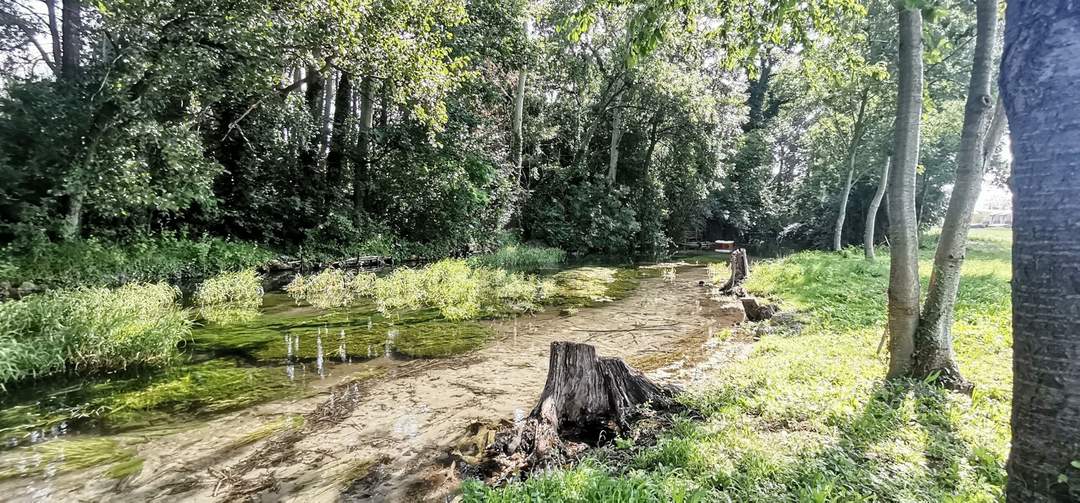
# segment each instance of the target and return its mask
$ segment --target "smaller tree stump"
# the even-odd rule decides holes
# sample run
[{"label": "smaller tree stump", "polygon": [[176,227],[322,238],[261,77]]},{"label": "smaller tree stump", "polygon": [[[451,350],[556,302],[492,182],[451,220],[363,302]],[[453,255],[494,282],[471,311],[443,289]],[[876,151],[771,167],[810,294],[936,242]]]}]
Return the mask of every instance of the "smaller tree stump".
[{"label": "smaller tree stump", "polygon": [[749,267],[747,254],[745,249],[740,248],[735,250],[731,253],[729,262],[730,274],[730,278],[725,284],[720,287],[719,293],[727,295],[745,296],[745,291],[741,286],[748,276],[750,271]]}]

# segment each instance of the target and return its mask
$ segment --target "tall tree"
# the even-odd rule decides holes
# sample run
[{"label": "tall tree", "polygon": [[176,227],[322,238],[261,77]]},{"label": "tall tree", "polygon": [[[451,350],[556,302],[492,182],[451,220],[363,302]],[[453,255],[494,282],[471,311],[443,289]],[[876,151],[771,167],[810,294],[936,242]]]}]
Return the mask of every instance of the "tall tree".
[{"label": "tall tree", "polygon": [[1013,502],[1080,501],[1080,383],[1080,263],[1080,235],[1075,224],[1080,196],[1080,86],[1080,6],[1072,0],[1009,0],[1007,11],[1000,84],[1011,133],[1013,152],[1014,233],[1013,256],[1013,361],[1012,440],[1008,464],[1007,500]]},{"label": "tall tree", "polygon": [[969,392],[972,386],[960,373],[953,349],[951,328],[956,297],[966,248],[968,232],[973,212],[982,184],[987,162],[984,153],[994,100],[991,89],[995,43],[997,38],[998,0],[978,0],[975,52],[968,90],[954,187],[942,228],[926,298],[915,339],[912,373],[915,378],[925,378],[937,373],[939,382],[951,389]]},{"label": "tall tree", "polygon": [[62,55],[61,72],[64,79],[70,81],[76,80],[81,73],[80,69],[81,59],[82,11],[81,0],[62,0]]},{"label": "tall tree", "polygon": [[922,14],[920,9],[901,2],[898,6],[899,20],[898,97],[893,150],[896,163],[890,177],[888,207],[890,223],[890,277],[888,293],[888,322],[890,359],[888,374],[889,378],[905,376],[909,373],[914,345],[914,335],[918,326],[920,291],[918,268],[918,234],[915,207],[915,185],[919,153],[923,84],[922,33]]}]

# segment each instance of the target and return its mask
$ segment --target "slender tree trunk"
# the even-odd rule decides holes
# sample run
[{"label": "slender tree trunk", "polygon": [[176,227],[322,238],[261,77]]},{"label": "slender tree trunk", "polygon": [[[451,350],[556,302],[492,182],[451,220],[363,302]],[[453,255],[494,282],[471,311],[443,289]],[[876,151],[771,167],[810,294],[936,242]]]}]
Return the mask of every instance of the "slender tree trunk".
[{"label": "slender tree trunk", "polygon": [[899,8],[899,57],[897,115],[895,126],[894,150],[896,164],[890,176],[888,209],[890,222],[891,251],[888,314],[889,345],[890,357],[888,377],[893,378],[907,375],[910,370],[915,334],[919,319],[918,237],[914,193],[919,151],[923,77],[922,52],[922,19],[920,9]]},{"label": "slender tree trunk", "polygon": [[970,222],[983,181],[985,161],[984,150],[993,101],[991,94],[994,48],[997,32],[997,16],[998,0],[977,0],[977,33],[974,58],[957,161],[956,179],[943,224],[927,294],[915,340],[912,374],[917,378],[925,378],[938,372],[940,382],[951,389],[969,392],[973,386],[960,375],[952,344],[951,324],[965,253]]},{"label": "slender tree trunk", "polygon": [[329,154],[331,137],[335,120],[334,109],[336,97],[336,83],[335,72],[331,72],[325,83],[324,94],[322,98],[321,124],[319,136],[319,159],[320,163],[325,161]]},{"label": "slender tree trunk", "polygon": [[55,0],[45,0],[50,38],[54,65],[53,67],[55,76],[60,77],[62,70],[63,61],[62,50],[62,41],[60,35],[57,18]]},{"label": "slender tree trunk", "polygon": [[345,162],[347,157],[346,153],[349,146],[348,127],[353,109],[352,104],[352,87],[350,75],[342,71],[336,90],[330,151],[327,156],[327,176],[329,188],[328,192],[334,200],[341,201],[336,197],[346,185],[346,170]]},{"label": "slender tree trunk", "polygon": [[373,111],[374,95],[373,80],[372,76],[365,76],[361,79],[360,92],[360,108],[358,146],[357,152],[358,160],[353,171],[353,222],[358,228],[362,223],[365,209],[364,208],[369,172],[371,168],[371,131],[373,123]]},{"label": "slender tree trunk", "polygon": [[623,111],[621,106],[621,102],[616,102],[612,111],[611,128],[611,136],[609,150],[609,164],[607,178],[610,183],[614,184],[616,180],[618,163],[620,154],[620,144],[623,132]]},{"label": "slender tree trunk", "polygon": [[842,248],[842,233],[846,218],[847,208],[854,176],[858,148],[863,134],[866,108],[869,98],[869,88],[862,91],[855,121],[852,128],[852,134],[846,153],[847,174],[841,193],[841,198],[834,230],[833,250],[839,252]]},{"label": "slender tree trunk", "polygon": [[1008,4],[1000,82],[1011,134],[1013,153],[1014,232],[1013,257],[1013,359],[1012,440],[1008,465],[1007,500],[1013,502],[1080,501],[1080,429],[1080,234],[1076,225],[1080,204],[1080,85],[1080,6],[1069,0],[1010,0]]},{"label": "slender tree trunk", "polygon": [[61,70],[63,78],[69,82],[77,80],[80,75],[82,16],[80,0],[63,0],[62,5],[63,14],[62,25],[62,57]]},{"label": "slender tree trunk", "polygon": [[883,167],[877,189],[872,199],[867,213],[864,231],[864,250],[866,259],[871,261],[875,259],[875,240],[876,220],[878,212],[888,184],[892,157],[888,156]]},{"label": "slender tree trunk", "polygon": [[523,178],[523,112],[527,73],[526,69],[522,68],[518,73],[515,89],[512,117],[511,143],[510,150],[511,161],[514,167],[514,171],[520,184]]}]

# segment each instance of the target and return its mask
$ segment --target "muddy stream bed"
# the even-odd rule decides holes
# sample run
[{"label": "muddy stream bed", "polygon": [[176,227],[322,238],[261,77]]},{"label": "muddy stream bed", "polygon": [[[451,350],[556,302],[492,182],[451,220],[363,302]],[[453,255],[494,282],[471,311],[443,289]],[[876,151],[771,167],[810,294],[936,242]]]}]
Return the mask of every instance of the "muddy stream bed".
[{"label": "muddy stream bed", "polygon": [[470,452],[468,429],[526,416],[544,387],[550,342],[560,340],[592,343],[601,355],[622,357],[654,379],[687,387],[699,386],[728,361],[746,355],[748,343],[721,340],[724,329],[741,320],[742,312],[733,302],[710,299],[705,266],[681,266],[674,277],[638,270],[635,287],[618,300],[570,310],[553,307],[537,314],[475,322],[448,322],[429,312],[382,316],[369,303],[334,313],[297,306],[283,294],[267,294],[261,315],[222,326],[197,327],[184,349],[185,361],[164,371],[50,380],[27,389],[12,389],[0,402],[0,493],[6,501],[443,501],[459,484],[450,459]]}]

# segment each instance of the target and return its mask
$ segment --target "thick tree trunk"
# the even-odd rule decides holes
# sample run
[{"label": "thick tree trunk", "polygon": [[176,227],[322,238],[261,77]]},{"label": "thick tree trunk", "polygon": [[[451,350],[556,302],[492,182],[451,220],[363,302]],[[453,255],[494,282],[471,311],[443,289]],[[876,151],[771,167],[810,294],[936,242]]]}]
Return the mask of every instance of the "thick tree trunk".
[{"label": "thick tree trunk", "polygon": [[314,66],[308,66],[306,69],[306,78],[305,99],[309,113],[312,118],[312,123],[316,125],[321,124],[322,100],[324,92],[324,80],[318,68]]},{"label": "thick tree trunk", "polygon": [[1080,501],[1080,471],[1074,463],[1080,460],[1080,294],[1080,234],[1076,226],[1080,205],[1080,85],[1080,9],[1074,0],[1009,0],[1000,85],[1007,112],[1013,147],[1014,238],[1013,251],[1013,359],[1012,440],[1008,465],[1007,500],[1013,502]]},{"label": "thick tree trunk", "polygon": [[568,342],[552,342],[547,379],[538,403],[526,419],[497,433],[494,442],[487,450],[487,456],[493,466],[486,467],[492,482],[504,480],[523,470],[535,470],[556,466],[572,458],[589,446],[599,446],[628,431],[639,406],[646,406],[660,412],[679,407],[673,398],[678,389],[656,384],[618,358],[598,357],[593,346]]},{"label": "thick tree trunk", "polygon": [[62,5],[63,16],[62,23],[62,57],[61,70],[63,78],[69,82],[77,80],[80,74],[82,17],[81,0],[63,0]]},{"label": "thick tree trunk", "polygon": [[518,73],[515,89],[513,110],[512,114],[511,143],[510,149],[511,161],[514,168],[514,172],[518,178],[518,182],[521,183],[524,177],[523,170],[523,111],[527,76],[527,72],[523,67]]},{"label": "thick tree trunk", "polygon": [[364,206],[368,181],[371,167],[371,131],[373,123],[373,114],[374,94],[373,77],[365,76],[361,79],[360,92],[360,109],[358,143],[357,153],[358,161],[354,166],[353,175],[353,221],[355,226],[359,227],[362,223],[365,210]]},{"label": "thick tree trunk", "polygon": [[768,53],[763,53],[759,59],[759,65],[757,79],[753,80],[749,88],[749,94],[747,102],[749,110],[749,119],[743,126],[744,133],[763,127],[765,120],[765,104],[768,94],[773,63]]},{"label": "thick tree trunk", "polygon": [[954,309],[966,247],[970,222],[983,181],[985,161],[984,150],[993,100],[991,94],[994,48],[997,32],[997,16],[998,0],[977,0],[977,33],[974,58],[957,161],[956,179],[942,228],[926,298],[915,340],[912,376],[921,379],[937,373],[941,384],[956,391],[970,392],[972,385],[962,377],[954,354],[951,330]]},{"label": "thick tree trunk", "polygon": [[899,41],[898,104],[894,143],[895,166],[890,176],[888,209],[890,221],[890,278],[888,294],[888,322],[890,359],[888,377],[893,378],[909,375],[914,344],[914,335],[918,325],[920,293],[918,269],[918,236],[914,194],[919,151],[923,79],[922,50],[922,19],[920,9],[899,8]]},{"label": "thick tree trunk", "polygon": [[350,74],[342,72],[336,89],[331,144],[330,150],[327,156],[327,165],[328,193],[337,201],[341,201],[336,196],[347,186],[346,167],[347,151],[349,147],[348,126],[353,112],[352,101],[353,91]]},{"label": "thick tree trunk", "polygon": [[864,252],[867,260],[875,260],[875,240],[876,220],[888,183],[892,157],[888,156],[882,170],[881,175],[877,189],[871,201],[868,209],[864,231]]}]

